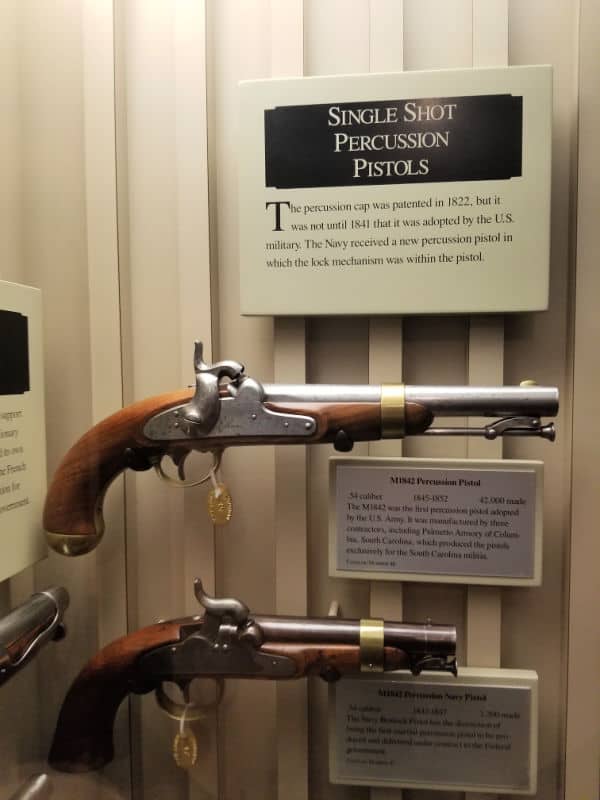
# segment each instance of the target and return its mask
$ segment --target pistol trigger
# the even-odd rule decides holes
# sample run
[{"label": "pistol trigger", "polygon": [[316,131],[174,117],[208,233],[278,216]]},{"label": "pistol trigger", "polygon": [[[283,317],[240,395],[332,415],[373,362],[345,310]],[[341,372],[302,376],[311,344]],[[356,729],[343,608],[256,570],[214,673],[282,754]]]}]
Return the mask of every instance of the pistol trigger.
[{"label": "pistol trigger", "polygon": [[180,481],[186,481],[185,470],[185,462],[190,452],[182,447],[171,452],[170,456],[177,470],[177,474]]}]

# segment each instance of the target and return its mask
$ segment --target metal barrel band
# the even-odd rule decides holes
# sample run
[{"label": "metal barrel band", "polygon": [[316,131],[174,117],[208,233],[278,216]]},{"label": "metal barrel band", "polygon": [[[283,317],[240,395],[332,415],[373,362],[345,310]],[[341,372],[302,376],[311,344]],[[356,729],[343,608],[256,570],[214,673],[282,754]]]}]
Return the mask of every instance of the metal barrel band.
[{"label": "metal barrel band", "polygon": [[361,672],[380,672],[384,671],[384,623],[382,619],[361,619],[359,633],[360,657],[360,664]]},{"label": "metal barrel band", "polygon": [[405,389],[404,384],[383,384],[381,388],[381,434],[382,438],[404,438],[406,431],[405,398]]}]

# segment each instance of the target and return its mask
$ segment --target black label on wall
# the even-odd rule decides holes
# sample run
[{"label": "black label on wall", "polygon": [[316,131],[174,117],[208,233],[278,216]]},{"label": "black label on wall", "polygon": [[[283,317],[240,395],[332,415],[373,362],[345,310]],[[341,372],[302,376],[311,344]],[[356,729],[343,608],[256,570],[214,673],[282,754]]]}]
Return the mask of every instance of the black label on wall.
[{"label": "black label on wall", "polygon": [[20,313],[0,309],[0,395],[6,395],[21,394],[30,390],[28,327],[28,318]]},{"label": "black label on wall", "polygon": [[522,97],[508,94],[336,103],[295,106],[281,106],[265,111],[265,158],[266,186],[283,189],[316,187],[491,180],[505,180],[522,174]]}]

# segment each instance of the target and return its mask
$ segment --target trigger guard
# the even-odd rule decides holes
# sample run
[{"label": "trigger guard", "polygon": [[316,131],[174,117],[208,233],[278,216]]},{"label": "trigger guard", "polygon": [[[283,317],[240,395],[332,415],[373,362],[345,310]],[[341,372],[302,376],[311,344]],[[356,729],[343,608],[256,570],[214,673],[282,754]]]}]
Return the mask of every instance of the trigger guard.
[{"label": "trigger guard", "polygon": [[168,454],[177,468],[178,476],[177,480],[167,474],[162,467],[162,458],[154,459],[152,463],[157,474],[168,485],[175,488],[191,488],[205,483],[213,478],[220,466],[224,449],[220,448],[211,451],[213,456],[213,464],[205,475],[201,478],[197,480],[187,481],[180,476],[185,475],[184,468],[185,461],[190,452],[186,452],[182,457],[178,459],[177,451]]}]

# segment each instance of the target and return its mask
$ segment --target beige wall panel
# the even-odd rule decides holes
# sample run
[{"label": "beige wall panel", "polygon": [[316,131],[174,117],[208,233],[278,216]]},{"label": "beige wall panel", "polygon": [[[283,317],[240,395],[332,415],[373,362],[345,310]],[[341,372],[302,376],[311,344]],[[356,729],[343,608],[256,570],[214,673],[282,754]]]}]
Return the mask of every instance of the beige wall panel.
[{"label": "beige wall panel", "polygon": [[[120,3],[117,10],[118,48],[118,146],[121,265],[126,372],[125,393],[127,401],[178,388],[193,381],[193,338],[203,338],[210,358],[211,334],[204,65],[204,3],[154,3]],[[185,494],[159,483],[155,474],[128,475],[128,592],[130,628],[197,610],[190,580],[200,574],[213,591],[212,526],[201,508],[206,490],[192,490]],[[164,716],[150,697],[134,701],[133,770],[141,792],[157,787],[183,797],[187,792],[187,777],[173,762],[170,748],[177,724]],[[204,732],[200,769],[190,777],[194,787],[212,791],[216,785],[216,742]]]},{"label": "beige wall panel", "polygon": [[[72,2],[55,3],[52,7],[32,2],[16,3],[19,15],[12,30],[3,29],[18,49],[19,73],[18,91],[21,116],[18,122],[20,152],[12,153],[12,163],[21,183],[12,200],[21,219],[13,231],[20,236],[19,248],[22,259],[19,271],[1,276],[42,287],[44,303],[44,337],[46,368],[46,402],[48,446],[48,469],[52,471],[69,444],[91,424],[91,380],[89,356],[88,278],[86,268],[86,245],[82,91],[83,77],[81,29],[82,17],[80,5]],[[95,593],[95,556],[75,561],[55,556],[2,585],[2,596],[10,606],[22,601],[32,590],[55,583],[66,586],[72,598],[67,618],[71,635],[60,645],[50,645],[1,693],[0,702],[15,704],[12,709],[3,708],[3,718],[12,720],[0,740],[4,757],[6,743],[15,757],[1,758],[12,777],[23,780],[34,771],[43,769],[58,708],[69,683],[82,664],[98,647]],[[80,779],[55,781],[62,798],[80,797],[83,791],[92,798],[101,781],[94,775]],[[12,585],[7,598],[7,584]]]},{"label": "beige wall panel", "polygon": [[[119,74],[125,95],[124,118],[119,120],[119,172],[126,172],[127,194],[120,197],[120,228],[127,227],[127,237],[120,251],[122,285],[126,285],[123,310],[123,339],[130,367],[125,374],[124,395],[126,403],[180,386],[179,314],[179,293],[175,257],[177,240],[174,107],[173,6],[156,2],[144,3],[132,2],[120,6],[123,41]],[[129,622],[131,630],[180,613],[183,606],[183,549],[180,531],[183,498],[157,482],[154,474],[127,475],[127,559]],[[153,786],[176,797],[184,796],[185,778],[174,766],[170,752],[174,723],[159,713],[151,696],[132,700],[132,760],[134,780],[143,794]]]},{"label": "beige wall panel", "polygon": [[473,66],[479,67],[506,66],[508,62],[508,8],[509,0],[473,0]]},{"label": "beige wall panel", "polygon": [[[82,4],[83,109],[85,199],[88,279],[92,408],[92,420],[95,424],[119,408],[123,404],[121,349],[121,315],[119,287],[114,80],[114,25],[112,0],[85,0]],[[102,646],[125,633],[127,629],[126,566],[124,492],[124,482],[121,477],[112,487],[104,503],[105,535],[96,555],[96,582],[103,589],[98,594],[98,645]],[[105,770],[111,781],[127,792],[130,788],[129,759],[125,757],[116,760]],[[115,752],[126,754],[129,749],[128,703],[124,708],[115,727]]]},{"label": "beige wall panel", "polygon": [[[49,475],[67,448],[91,423],[91,390],[88,288],[86,264],[85,203],[82,100],[83,96],[81,10],[78,4],[63,1],[52,8],[33,2],[21,4],[21,23],[23,232],[23,281],[42,288],[44,307],[44,334],[47,420],[48,470]],[[38,696],[44,698],[38,719],[39,756],[46,756],[58,710],[69,683],[84,662],[97,648],[97,623],[95,603],[88,600],[96,576],[94,555],[74,562],[53,554],[35,569],[37,587],[57,582],[67,588],[72,598],[67,618],[72,632],[60,648],[46,648],[37,660]],[[93,775],[84,782],[92,786],[97,782]]]},{"label": "beige wall panel", "polygon": [[369,34],[370,10],[368,0],[355,0],[350,4],[344,0],[305,0],[305,47],[304,54],[306,75],[327,75],[361,73],[369,71]]},{"label": "beige wall panel", "polygon": [[[396,0],[374,0],[370,5],[370,69],[374,72],[401,71],[404,65],[403,40],[404,14],[404,3]],[[369,322],[369,383],[401,382],[403,378],[403,345],[401,317],[374,317]],[[393,620],[404,620],[402,584],[374,580],[371,584],[369,613],[371,617]],[[369,456],[401,456],[403,442],[395,440],[383,440],[369,444]],[[370,800],[402,800],[402,791],[371,789]]]},{"label": "beige wall panel", "polygon": [[[339,0],[320,2],[309,0],[305,3],[305,75],[316,75],[369,72],[369,3],[363,0],[349,4]],[[329,578],[327,545],[328,459],[333,452],[329,446],[309,449],[309,555],[308,560],[309,614],[326,614],[331,599],[339,601],[343,616],[356,617],[368,612],[368,585],[357,589],[355,582]],[[368,383],[368,319],[309,319],[307,339],[308,360],[307,381],[311,382]],[[310,705],[310,797],[351,798],[368,797],[368,790],[350,787],[330,786],[328,778],[327,749],[327,686],[320,681],[312,681],[309,687]],[[353,450],[358,454],[367,454],[367,445],[361,442]]]},{"label": "beige wall panel", "polygon": [[[207,98],[206,63],[206,0],[177,0],[174,9],[173,35],[175,124],[175,163],[177,203],[177,251],[175,255],[179,283],[180,385],[193,383],[193,341],[199,339],[203,342],[205,358],[211,360],[213,327],[208,184]],[[180,533],[183,543],[183,612],[193,615],[199,612],[199,607],[192,590],[194,578],[201,577],[206,591],[213,594],[215,590],[215,528],[211,525],[205,510],[208,487],[202,486],[184,491]],[[204,720],[194,725],[194,730],[200,741],[198,762],[190,774],[189,796],[216,795],[218,789],[217,712],[209,712]],[[213,690],[211,684],[195,687],[194,691],[202,692],[204,697]]]},{"label": "beige wall panel", "polygon": [[[310,615],[325,615],[332,600],[340,602],[342,616],[357,618],[368,612],[369,586],[367,582],[328,578],[328,459],[335,451],[329,446],[309,448],[309,478],[310,500],[309,506],[308,573],[309,601],[308,611]],[[345,320],[322,318],[310,320],[307,343],[308,351],[307,381],[317,383],[366,383],[368,379],[368,319]],[[327,722],[327,705],[328,687],[324,682],[315,680],[309,685],[310,707],[310,797],[341,798],[368,798],[368,789],[329,785]],[[352,452],[357,455],[367,455],[366,443],[357,443]]]},{"label": "beige wall panel", "polygon": [[550,302],[548,313],[507,317],[505,381],[510,383],[529,376],[541,383],[557,384],[562,391],[557,441],[545,449],[542,442],[511,442],[504,445],[507,457],[543,458],[545,465],[545,511],[543,585],[532,591],[509,589],[504,596],[502,653],[504,666],[511,667],[519,665],[538,671],[540,679],[540,720],[539,781],[537,798],[562,797],[566,663],[566,596],[564,591],[569,537],[569,507],[570,413],[571,401],[567,360],[568,328],[567,301],[569,289],[569,229],[572,180],[571,167],[576,131],[576,100],[573,90],[576,73],[575,34],[577,22],[573,3],[565,2],[519,4],[510,2],[509,49],[511,63],[552,63],[554,67],[554,126],[553,139]]},{"label": "beige wall panel", "polygon": [[[467,664],[485,667],[499,667],[501,662],[502,591],[501,587],[483,586],[468,586],[466,592],[465,646]],[[504,321],[502,315],[471,316],[469,327],[468,380],[471,385],[497,385],[503,383],[504,371]],[[508,0],[473,0],[472,41],[474,67],[495,66],[508,66]],[[503,451],[502,439],[492,442],[472,437],[467,442],[467,453],[469,457],[501,458]],[[468,793],[464,796],[470,800],[483,800],[481,793]],[[482,420],[470,419],[469,425],[481,424]]]},{"label": "beige wall panel", "polygon": [[600,68],[598,57],[598,42],[600,34],[600,13],[596,3],[582,2],[581,8],[580,45],[579,176],[579,203],[577,213],[577,236],[576,311],[574,345],[574,410],[572,494],[572,520],[569,647],[565,795],[569,797],[597,797],[600,792],[598,765],[600,754],[600,687],[597,679],[590,679],[592,672],[598,674],[600,663],[600,643],[596,614],[589,611],[600,607],[600,584],[597,578],[600,541],[598,534],[598,498],[600,491],[597,464],[600,441],[600,423],[597,400],[600,390],[600,375],[598,369],[598,343],[600,339],[600,318],[597,311],[597,300],[600,295],[600,275],[598,269],[598,223],[600,162],[596,151],[600,128],[600,115],[597,100],[597,90]]},{"label": "beige wall panel", "polygon": [[[276,612],[280,614],[307,615],[307,455],[305,447],[275,448],[275,525],[276,547],[275,571],[276,593]],[[277,684],[277,700],[278,796],[290,800],[302,800],[308,797],[308,771],[309,749],[308,726],[308,688],[305,680],[294,682],[281,682]],[[283,383],[306,383],[306,350],[305,321],[301,318],[282,318],[275,320],[275,381]]]},{"label": "beige wall panel", "polygon": [[[275,609],[277,613],[303,615],[307,614],[307,455],[305,447],[281,448],[275,448]],[[306,681],[278,683],[276,691],[277,713],[277,796],[291,800],[306,800],[308,793],[309,740],[308,735],[308,687]],[[303,75],[304,52],[303,0],[287,0],[281,3],[271,0],[271,74],[275,77]],[[306,326],[303,318],[275,318],[274,323],[274,381],[284,383],[306,383]]]},{"label": "beige wall panel", "polygon": [[472,66],[472,0],[454,0],[450,2],[439,2],[439,0],[404,0],[404,68],[411,70],[423,70],[468,67]]},{"label": "beige wall panel", "polygon": [[[411,384],[466,383],[467,321],[461,317],[427,317],[423,318],[406,318],[404,328],[404,380]],[[421,619],[430,616],[434,622],[458,624],[458,656],[464,664],[464,633],[462,622],[464,611],[464,591],[459,587],[411,584],[404,585],[404,619]],[[403,451],[407,457],[466,457],[466,443],[464,439],[429,439],[425,437],[414,437],[405,440]],[[451,424],[462,424],[453,419]]]},{"label": "beige wall panel", "polygon": [[[208,4],[210,106],[209,111],[209,136],[212,260],[218,271],[218,314],[215,331],[217,346],[215,357],[236,359],[245,364],[247,373],[264,382],[273,379],[273,321],[266,318],[241,318],[239,310],[239,277],[237,179],[237,144],[244,122],[238,119],[238,81],[247,78],[269,77],[271,67],[270,6],[268,2],[241,4],[229,1]],[[234,513],[232,521],[217,537],[217,589],[220,594],[238,597],[256,612],[270,613],[275,607],[274,473],[273,448],[240,448],[227,452],[224,460],[223,475],[233,495]],[[224,797],[245,797],[251,800],[274,795],[276,783],[276,686],[270,682],[231,681],[219,717],[220,791]]]},{"label": "beige wall panel", "polygon": [[5,0],[0,6],[0,174],[2,178],[0,189],[0,279],[19,282],[21,274],[21,185],[20,172],[22,160],[21,145],[21,134],[19,57],[20,45],[19,5],[18,0]]}]

